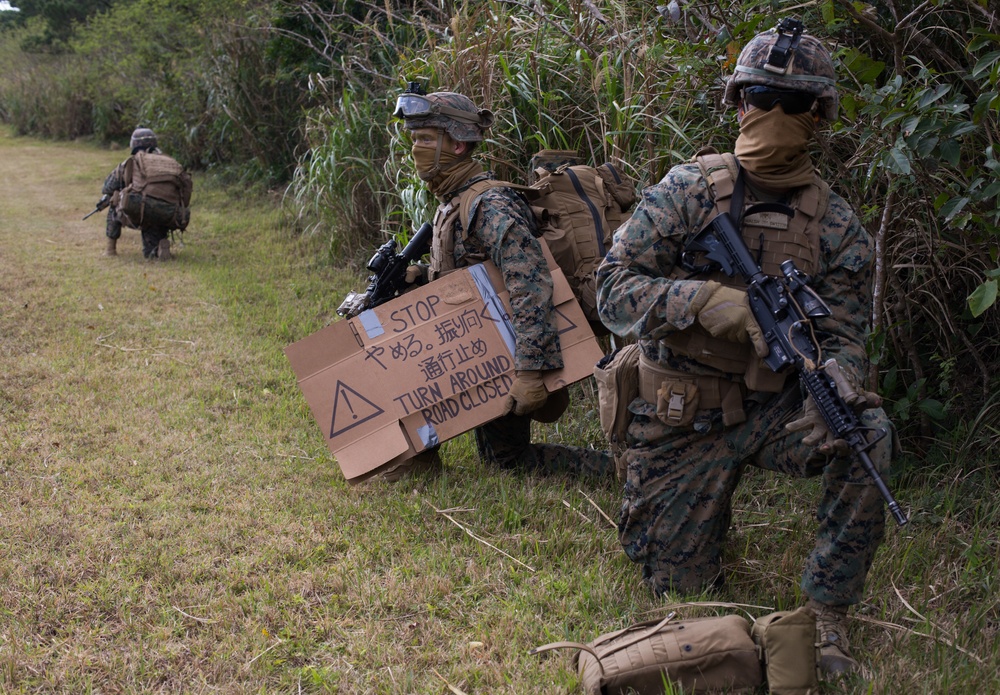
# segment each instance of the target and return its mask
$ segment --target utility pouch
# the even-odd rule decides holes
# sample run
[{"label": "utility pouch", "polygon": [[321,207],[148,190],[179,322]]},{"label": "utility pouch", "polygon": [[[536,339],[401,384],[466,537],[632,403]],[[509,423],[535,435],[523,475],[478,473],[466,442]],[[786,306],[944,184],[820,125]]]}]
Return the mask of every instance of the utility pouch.
[{"label": "utility pouch", "polygon": [[627,432],[632,416],[628,408],[630,403],[638,396],[638,363],[640,351],[637,344],[631,344],[622,347],[601,359],[594,368],[594,375],[598,388],[599,417],[602,430],[610,444],[610,449],[615,461],[616,475],[619,480],[624,479],[627,466],[624,455],[627,449]]},{"label": "utility pouch", "polygon": [[808,607],[802,607],[794,611],[782,611],[763,616],[756,620],[751,632],[752,637],[760,652],[764,664],[769,693],[776,695],[811,695],[818,692],[819,687],[817,670],[819,638],[815,615]]},{"label": "utility pouch", "polygon": [[657,416],[664,424],[674,427],[686,427],[691,425],[699,407],[700,393],[697,384],[685,381],[668,379],[663,381],[657,392]]},{"label": "utility pouch", "polygon": [[664,681],[681,686],[684,693],[749,693],[763,683],[759,660],[749,633],[749,623],[744,617],[735,615],[672,621],[675,616],[672,612],[663,620],[652,620],[601,636],[589,643],[557,642],[532,649],[532,654],[559,648],[570,648],[579,650],[574,659],[585,695],[616,695],[630,693],[645,695],[662,695],[665,691]]}]

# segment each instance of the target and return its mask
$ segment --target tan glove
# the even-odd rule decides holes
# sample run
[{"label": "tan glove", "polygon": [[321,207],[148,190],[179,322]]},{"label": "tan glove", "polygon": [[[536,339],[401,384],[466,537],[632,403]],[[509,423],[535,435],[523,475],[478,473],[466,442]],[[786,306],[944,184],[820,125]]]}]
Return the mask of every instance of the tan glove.
[{"label": "tan glove", "polygon": [[511,413],[521,416],[529,414],[544,405],[548,397],[548,393],[542,380],[541,372],[536,370],[517,370],[515,374],[515,379],[511,386],[503,415]]},{"label": "tan glove", "polygon": [[849,375],[842,370],[834,359],[830,359],[821,367],[834,381],[840,395],[849,406],[859,413],[865,410],[882,406],[882,399],[878,394],[861,389]]},{"label": "tan glove", "polygon": [[849,453],[849,444],[844,439],[834,439],[812,396],[808,395],[804,402],[803,413],[802,417],[786,424],[785,429],[790,432],[797,432],[811,429],[810,433],[803,438],[802,443],[808,446],[814,446],[818,444],[817,451],[822,455],[837,454],[841,455]]},{"label": "tan glove", "polygon": [[412,284],[421,280],[426,280],[427,274],[427,267],[419,264],[412,264],[407,267],[405,274],[404,279],[407,284]]},{"label": "tan glove", "polygon": [[744,343],[751,342],[758,357],[765,357],[769,350],[759,327],[750,311],[746,291],[724,286],[714,281],[706,281],[692,300],[691,308],[698,321],[712,336],[733,342]]},{"label": "tan glove", "polygon": [[[822,454],[845,454],[849,452],[849,444],[844,440],[834,438],[813,399],[811,395],[805,399],[802,417],[786,424],[785,429],[791,432],[797,432],[812,428],[811,432],[803,438],[802,442],[808,446],[818,445],[818,452]],[[851,379],[841,369],[835,360],[830,359],[821,367],[833,380],[842,399],[858,413],[871,408],[879,407],[883,401],[878,395],[856,387]]]}]

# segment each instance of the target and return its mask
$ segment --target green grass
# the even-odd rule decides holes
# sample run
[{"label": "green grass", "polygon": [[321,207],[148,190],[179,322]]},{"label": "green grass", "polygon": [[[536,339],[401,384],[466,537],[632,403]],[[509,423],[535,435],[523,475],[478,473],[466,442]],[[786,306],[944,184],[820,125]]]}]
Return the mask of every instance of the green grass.
[{"label": "green grass", "polygon": [[[125,230],[117,258],[103,258],[103,219],[80,222],[121,153],[12,137],[0,131],[0,169],[11,193],[0,199],[0,637],[0,693],[574,693],[579,689],[566,652],[541,658],[528,655],[530,648],[557,639],[583,640],[663,613],[667,600],[653,600],[619,547],[611,523],[619,503],[618,484],[504,473],[481,465],[467,436],[446,444],[441,476],[355,486],[345,483],[298,389],[282,348],[327,324],[346,291],[364,280],[355,272],[325,267],[320,242],[293,235],[273,200],[196,179],[193,223],[169,265],[143,261],[137,232]],[[914,521],[902,532],[890,527],[851,635],[868,673],[829,693],[985,693],[1000,689],[997,470],[985,457],[980,466],[922,468],[916,460],[902,462],[912,473],[892,483]],[[811,544],[816,481],[790,481],[763,473],[749,473],[739,493],[727,564],[730,601],[782,608],[797,605],[799,568]],[[550,439],[583,444],[595,438],[592,389],[579,389],[569,419],[540,433]],[[688,608],[685,615],[741,610]]]}]

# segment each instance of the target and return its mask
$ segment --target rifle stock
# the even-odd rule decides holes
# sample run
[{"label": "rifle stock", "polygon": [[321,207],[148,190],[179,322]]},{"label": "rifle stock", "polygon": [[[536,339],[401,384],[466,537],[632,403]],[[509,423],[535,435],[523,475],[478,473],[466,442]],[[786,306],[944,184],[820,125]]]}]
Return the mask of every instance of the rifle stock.
[{"label": "rifle stock", "polygon": [[[764,274],[751,254],[730,214],[725,212],[717,215],[684,249],[681,259],[683,267],[696,272],[717,268],[732,278],[738,275],[746,282],[749,307],[770,350],[764,361],[774,372],[795,371],[810,394],[834,438],[844,440],[870,476],[899,527],[907,524],[907,518],[875,467],[867,451],[888,434],[884,429],[875,430],[873,440],[865,435],[873,430],[863,427],[854,411],[842,398],[835,382],[818,364],[820,349],[814,333],[813,320],[831,316],[831,311],[817,294],[808,286],[809,278],[795,267],[794,260],[786,260],[781,265],[783,277],[777,278]],[[762,211],[777,211],[790,216],[795,212],[784,205],[762,204],[746,210],[747,215]],[[696,254],[703,254],[710,264],[695,265]]]},{"label": "rifle stock", "polygon": [[416,262],[429,250],[433,231],[432,224],[424,222],[400,253],[396,253],[397,243],[394,238],[381,245],[366,266],[373,273],[368,277],[369,283],[364,293],[351,292],[336,310],[338,315],[349,319],[358,315],[364,311],[378,306],[392,299],[407,289],[405,278],[407,267]]}]

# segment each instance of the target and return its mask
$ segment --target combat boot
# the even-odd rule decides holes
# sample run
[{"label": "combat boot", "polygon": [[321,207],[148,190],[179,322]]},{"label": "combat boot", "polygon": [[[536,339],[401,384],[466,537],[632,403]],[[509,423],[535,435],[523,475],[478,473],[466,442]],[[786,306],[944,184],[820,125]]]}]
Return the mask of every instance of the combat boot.
[{"label": "combat boot", "polygon": [[860,667],[851,654],[849,641],[847,637],[848,607],[829,605],[810,599],[806,605],[815,612],[819,639],[819,669],[822,675],[828,679],[832,679],[858,671]]},{"label": "combat boot", "polygon": [[106,237],[106,247],[102,255],[105,256],[117,256],[116,246],[117,242],[117,238]]},{"label": "combat boot", "polygon": [[442,470],[442,461],[437,447],[415,455],[411,458],[389,466],[379,471],[377,477],[387,482],[396,482],[406,477],[421,473],[436,474]]},{"label": "combat boot", "polygon": [[166,261],[171,260],[172,256],[170,250],[170,242],[169,238],[164,238],[159,241],[157,252],[157,255],[160,261]]}]

